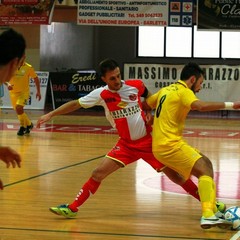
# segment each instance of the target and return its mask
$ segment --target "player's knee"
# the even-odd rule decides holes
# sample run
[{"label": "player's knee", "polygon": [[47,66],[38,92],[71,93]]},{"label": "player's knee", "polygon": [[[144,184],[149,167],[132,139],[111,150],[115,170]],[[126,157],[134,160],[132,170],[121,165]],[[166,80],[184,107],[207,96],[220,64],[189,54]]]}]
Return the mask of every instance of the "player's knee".
[{"label": "player's knee", "polygon": [[212,177],[213,177],[213,169],[212,162],[206,157],[204,156],[198,160],[195,164],[192,170],[192,174],[197,177],[199,178],[201,176],[206,175]]},{"label": "player's knee", "polygon": [[105,178],[103,172],[98,168],[97,168],[93,170],[92,174],[92,178],[96,181],[100,182]]},{"label": "player's knee", "polygon": [[166,167],[166,168],[163,169],[163,171],[170,180],[176,184],[180,185],[184,184],[185,180],[180,174],[171,169]]},{"label": "player's knee", "polygon": [[205,164],[205,166],[209,172],[210,171],[212,174],[213,172],[213,167],[212,163],[209,158],[208,158],[204,156],[203,159],[203,160]]},{"label": "player's knee", "polygon": [[17,114],[19,115],[23,114],[24,110],[23,111],[23,106],[19,105],[18,106],[17,104],[15,109]]}]

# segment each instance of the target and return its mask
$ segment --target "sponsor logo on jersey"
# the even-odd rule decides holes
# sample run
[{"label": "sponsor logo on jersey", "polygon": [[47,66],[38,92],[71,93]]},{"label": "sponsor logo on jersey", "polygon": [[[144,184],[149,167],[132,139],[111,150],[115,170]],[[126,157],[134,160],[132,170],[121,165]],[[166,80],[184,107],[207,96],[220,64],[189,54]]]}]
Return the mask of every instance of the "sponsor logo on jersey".
[{"label": "sponsor logo on jersey", "polygon": [[139,105],[136,105],[126,108],[110,112],[111,115],[113,119],[125,118],[136,114],[142,110],[140,109]]}]

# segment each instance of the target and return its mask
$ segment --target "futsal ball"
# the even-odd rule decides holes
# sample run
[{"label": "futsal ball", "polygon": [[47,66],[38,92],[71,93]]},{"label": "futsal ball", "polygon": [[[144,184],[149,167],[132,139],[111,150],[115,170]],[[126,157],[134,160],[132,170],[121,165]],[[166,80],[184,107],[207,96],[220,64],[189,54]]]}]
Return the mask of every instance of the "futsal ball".
[{"label": "futsal ball", "polygon": [[233,206],[226,209],[224,216],[225,214],[225,219],[232,222],[233,224],[233,225],[232,229],[235,230],[240,230],[240,207],[236,206]]}]

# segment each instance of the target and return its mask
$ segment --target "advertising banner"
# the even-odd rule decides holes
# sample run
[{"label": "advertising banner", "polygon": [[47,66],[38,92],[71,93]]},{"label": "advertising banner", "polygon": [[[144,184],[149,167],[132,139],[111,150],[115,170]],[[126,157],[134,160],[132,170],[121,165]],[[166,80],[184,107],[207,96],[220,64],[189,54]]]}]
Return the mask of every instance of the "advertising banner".
[{"label": "advertising banner", "polygon": [[198,0],[197,7],[197,26],[199,30],[208,30],[206,29],[213,30],[222,30],[220,31],[229,30],[239,31],[240,29],[240,1],[226,0],[222,1],[216,0]]},{"label": "advertising banner", "polygon": [[[240,84],[240,66],[214,65],[201,65],[205,72],[205,79],[202,85],[202,90],[196,94],[200,99],[208,101],[234,101],[239,100]],[[180,73],[184,65],[175,65],[153,64],[124,64],[124,79],[141,79],[152,94],[156,92],[163,87],[167,86],[179,80],[180,78]]]},{"label": "advertising banner", "polygon": [[101,86],[102,86],[106,85],[104,83],[98,76],[95,72],[88,72],[84,73],[78,72],[51,72],[50,75],[50,83],[52,98],[53,105],[53,109],[54,109],[69,101],[77,99],[87,94],[93,90]]},{"label": "advertising banner", "polygon": [[78,23],[81,24],[107,25],[131,26],[148,25],[153,25],[166,26],[168,21],[168,0],[138,1],[140,0],[132,1],[122,1],[108,0],[104,1],[92,0],[88,1],[84,0],[80,0],[78,8]]},{"label": "advertising banner", "polygon": [[168,26],[168,25],[175,26],[192,26],[193,1],[191,0],[171,1],[173,0],[133,0],[121,1],[111,0],[79,0],[78,7],[78,18],[77,23],[80,25],[102,25],[109,26],[113,25],[122,26]]},{"label": "advertising banner", "polygon": [[[46,72],[36,71],[37,74],[40,82],[41,99],[39,102],[36,98],[36,88],[34,80],[30,79],[29,83],[30,85],[30,95],[29,100],[27,104],[24,108],[25,109],[39,109],[43,110],[45,106],[47,89],[48,82],[49,76],[49,72]],[[12,108],[12,107],[9,96],[9,90],[8,90],[6,85],[3,84],[2,87],[3,88],[1,101],[0,102],[0,108]]]},{"label": "advertising banner", "polygon": [[39,0],[1,0],[0,3],[0,25],[4,25],[25,24],[35,24],[39,25],[44,24],[50,24],[51,22],[53,12],[54,8],[54,0],[41,1]]}]

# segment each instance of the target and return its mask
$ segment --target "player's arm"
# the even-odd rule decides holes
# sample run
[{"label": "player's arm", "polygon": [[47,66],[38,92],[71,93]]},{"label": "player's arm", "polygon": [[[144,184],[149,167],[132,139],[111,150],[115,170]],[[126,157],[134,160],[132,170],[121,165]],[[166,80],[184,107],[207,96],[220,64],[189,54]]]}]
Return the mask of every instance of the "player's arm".
[{"label": "player's arm", "polygon": [[240,101],[236,102],[207,102],[199,100],[195,100],[191,105],[191,109],[194,110],[196,110],[201,112],[210,111],[214,111],[224,109],[229,110],[240,109]]},{"label": "player's arm", "polygon": [[152,125],[153,123],[153,119],[152,110],[148,104],[146,103],[146,99],[151,96],[151,94],[147,88],[145,87],[144,93],[140,96],[144,98],[144,101],[142,103],[142,108],[145,112],[145,116],[147,125]]},{"label": "player's arm", "polygon": [[37,128],[39,128],[41,124],[42,124],[50,120],[54,117],[58,115],[61,115],[69,113],[81,108],[81,106],[79,102],[79,100],[72,100],[62,105],[56,109],[44,115],[39,118],[37,124]]},{"label": "player's arm", "polygon": [[145,89],[142,95],[140,96],[144,98],[144,101],[142,101],[142,109],[147,112],[150,112],[152,110],[150,106],[147,104],[146,99],[151,96],[151,94],[147,88],[146,86]]},{"label": "player's arm", "polygon": [[32,79],[34,80],[37,92],[36,93],[36,97],[40,102],[41,98],[40,86],[40,82],[39,79],[40,78],[36,77]]}]

